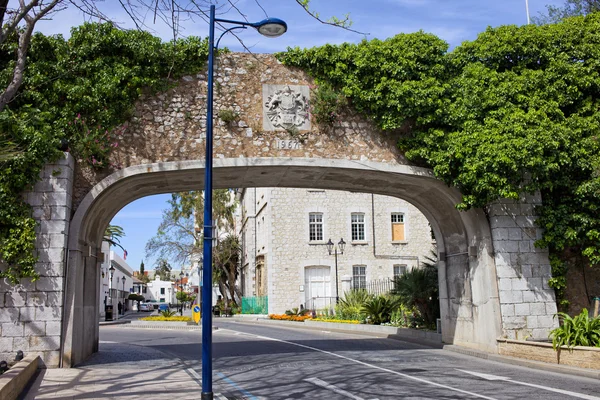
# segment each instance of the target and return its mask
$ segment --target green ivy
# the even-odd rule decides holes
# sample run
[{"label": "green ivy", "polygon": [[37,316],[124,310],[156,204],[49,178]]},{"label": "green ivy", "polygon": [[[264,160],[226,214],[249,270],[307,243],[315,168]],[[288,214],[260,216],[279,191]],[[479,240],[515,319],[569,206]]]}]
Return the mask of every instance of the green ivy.
[{"label": "green ivy", "polygon": [[[47,36],[37,33],[32,39],[24,80],[17,97],[0,114],[0,143],[14,143],[21,152],[16,158],[0,163],[0,278],[7,278],[14,284],[23,278],[37,279],[35,249],[35,222],[31,215],[31,209],[21,197],[23,192],[33,187],[43,166],[60,156],[58,149],[61,141],[66,141],[73,156],[93,168],[120,168],[108,163],[111,149],[117,145],[115,139],[121,126],[131,115],[135,101],[145,91],[155,92],[168,88],[173,79],[187,73],[195,73],[205,68],[208,52],[207,40],[194,37],[167,43],[145,32],[118,30],[110,24],[85,24],[72,30],[68,41],[61,36]],[[10,80],[16,52],[16,39],[12,38],[0,45],[0,84],[6,85]]]}]

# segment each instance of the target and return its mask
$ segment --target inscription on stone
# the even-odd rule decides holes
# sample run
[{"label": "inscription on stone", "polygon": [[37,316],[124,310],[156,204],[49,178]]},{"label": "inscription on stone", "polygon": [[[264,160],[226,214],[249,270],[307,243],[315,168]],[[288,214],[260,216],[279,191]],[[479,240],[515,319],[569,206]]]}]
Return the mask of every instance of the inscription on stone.
[{"label": "inscription on stone", "polygon": [[265,84],[263,87],[263,129],[267,131],[295,129],[300,130],[310,130],[309,105],[309,90],[307,86],[291,85],[269,85]]},{"label": "inscription on stone", "polygon": [[277,140],[276,146],[278,149],[289,150],[301,149],[302,148],[301,143],[297,140],[289,139],[291,140],[279,139],[281,140]]}]

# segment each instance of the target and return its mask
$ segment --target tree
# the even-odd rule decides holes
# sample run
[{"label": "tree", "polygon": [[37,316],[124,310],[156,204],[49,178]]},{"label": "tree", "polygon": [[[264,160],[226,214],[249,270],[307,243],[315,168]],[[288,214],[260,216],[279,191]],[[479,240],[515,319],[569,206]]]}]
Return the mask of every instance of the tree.
[{"label": "tree", "polygon": [[145,275],[145,268],[143,260],[142,260],[140,264],[140,268],[139,271],[141,276]]},{"label": "tree", "polygon": [[[169,258],[179,263],[188,263],[199,259],[202,253],[203,241],[200,227],[204,226],[203,213],[196,211],[203,209],[204,204],[202,192],[187,192],[173,194],[169,203],[170,209],[163,211],[163,218],[156,235],[146,243],[146,252],[148,256],[156,254],[164,258]],[[231,190],[213,190],[213,215],[216,228],[213,234],[216,239],[216,248],[213,259],[213,280],[219,287],[222,297],[237,304],[241,293],[235,283],[239,272],[238,264],[240,251],[239,240],[234,234],[234,213],[236,205]]]},{"label": "tree", "polygon": [[600,11],[600,0],[566,0],[564,5],[560,7],[549,5],[546,6],[547,10],[547,14],[541,13],[536,17],[531,18],[533,22],[539,25],[554,23],[560,22],[566,18],[576,16],[583,16],[595,12]]},{"label": "tree", "polygon": [[157,265],[155,269],[155,274],[159,276],[162,281],[170,281],[171,279],[171,272],[172,268],[171,266],[166,259],[160,259],[157,261]]}]

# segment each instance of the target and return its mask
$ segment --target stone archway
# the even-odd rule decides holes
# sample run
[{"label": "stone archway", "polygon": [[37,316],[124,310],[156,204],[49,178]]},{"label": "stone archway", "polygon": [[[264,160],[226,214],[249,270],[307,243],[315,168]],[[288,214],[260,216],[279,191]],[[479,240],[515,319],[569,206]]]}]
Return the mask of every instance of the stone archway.
[{"label": "stone archway", "polygon": [[[436,234],[440,259],[440,296],[444,342],[467,345],[488,351],[494,351],[497,337],[501,336],[500,303],[498,297],[491,231],[485,215],[480,211],[458,212],[454,206],[461,195],[432,176],[429,170],[406,166],[393,166],[381,163],[303,158],[245,158],[241,159],[220,159],[215,162],[214,177],[215,187],[287,187],[347,190],[380,194],[399,197],[411,202],[427,216]],[[126,168],[111,175],[95,186],[81,202],[71,222],[69,235],[67,279],[69,283],[66,298],[63,360],[66,365],[75,365],[97,349],[98,332],[97,317],[99,311],[95,302],[86,302],[86,297],[98,287],[99,271],[96,261],[105,227],[121,208],[132,201],[145,196],[154,194],[198,189],[203,187],[203,161],[185,161],[142,165]]]},{"label": "stone archway", "polygon": [[[454,208],[461,194],[435,178],[429,170],[411,166],[396,146],[399,132],[382,132],[360,115],[346,111],[339,122],[328,127],[314,126],[307,112],[312,81],[303,71],[284,67],[271,55],[228,54],[220,57],[216,78],[214,144],[214,188],[285,187],[345,190],[393,196],[409,201],[430,220],[437,241],[440,270],[440,297],[444,341],[495,352],[497,337],[515,338],[522,336],[545,337],[554,324],[551,317],[556,311],[553,292],[546,284],[551,272],[546,251],[532,247],[540,232],[534,225],[533,204],[540,199],[525,195],[521,202],[499,202],[488,207],[487,214],[482,210],[459,212]],[[97,171],[68,156],[46,168],[41,181],[28,196],[40,225],[39,249],[41,278],[35,285],[25,289],[46,300],[45,307],[20,307],[17,298],[10,305],[20,321],[31,321],[33,311],[44,335],[36,337],[29,349],[43,353],[46,365],[70,367],[82,361],[98,349],[98,282],[100,278],[99,258],[103,231],[115,214],[125,205],[146,195],[202,189],[204,180],[206,80],[202,72],[195,76],[186,76],[165,93],[144,95],[135,106],[131,120],[118,131],[109,167]],[[229,118],[219,116],[226,109]]]}]

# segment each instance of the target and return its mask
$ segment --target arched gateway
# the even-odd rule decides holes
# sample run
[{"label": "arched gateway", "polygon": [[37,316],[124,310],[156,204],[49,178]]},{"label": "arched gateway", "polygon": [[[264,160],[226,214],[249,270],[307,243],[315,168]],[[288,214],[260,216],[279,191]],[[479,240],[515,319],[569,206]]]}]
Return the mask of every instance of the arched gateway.
[{"label": "arched gateway", "polygon": [[[285,68],[271,56],[232,54],[221,58],[217,79],[215,112],[215,140],[214,188],[259,187],[289,187],[345,190],[395,196],[411,202],[428,218],[435,233],[439,255],[439,278],[443,341],[496,353],[497,338],[546,337],[556,310],[553,292],[547,286],[550,270],[546,252],[532,247],[540,232],[533,226],[533,197],[524,197],[520,203],[495,203],[486,210],[457,211],[454,206],[460,199],[460,193],[433,177],[431,171],[409,165],[395,145],[397,138],[381,133],[368,122],[353,114],[343,115],[340,123],[326,129],[312,126],[308,112],[310,79],[300,71]],[[98,295],[100,275],[99,258],[104,229],[116,213],[127,204],[146,195],[202,189],[204,176],[204,154],[205,78],[200,75],[184,77],[175,88],[161,94],[144,96],[136,106],[134,116],[119,136],[111,161],[115,168],[97,172],[74,162],[70,155],[45,169],[44,179],[29,196],[40,223],[43,239],[38,242],[42,277],[36,287],[23,290],[52,292],[63,300],[54,304],[52,315],[47,318],[41,346],[29,348],[43,354],[47,365],[69,367],[82,361],[98,348]]]}]

